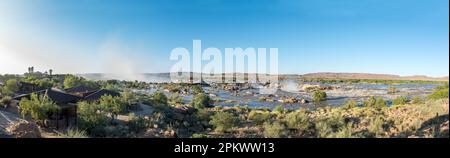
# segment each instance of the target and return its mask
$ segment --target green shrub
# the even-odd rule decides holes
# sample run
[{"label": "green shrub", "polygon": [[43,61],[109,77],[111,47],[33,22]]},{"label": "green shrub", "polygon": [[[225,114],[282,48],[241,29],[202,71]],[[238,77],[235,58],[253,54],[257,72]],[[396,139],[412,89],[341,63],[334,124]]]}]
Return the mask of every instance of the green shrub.
[{"label": "green shrub", "polygon": [[394,105],[404,105],[408,103],[409,101],[409,99],[407,97],[401,96],[396,98],[392,101],[393,106]]},{"label": "green shrub", "polygon": [[376,99],[375,108],[382,108],[387,107],[387,104],[385,100],[380,97]]},{"label": "green shrub", "polygon": [[208,135],[204,134],[194,134],[190,137],[193,138],[212,138]]},{"label": "green shrub", "polygon": [[415,96],[417,97],[413,97],[411,101],[412,104],[424,104],[425,102],[423,98],[419,96]]},{"label": "green shrub", "polygon": [[210,107],[210,102],[211,100],[209,96],[203,93],[198,93],[200,94],[196,94],[193,99],[191,103],[192,106],[198,109],[207,108],[205,107]]},{"label": "green shrub", "polygon": [[132,119],[128,122],[128,127],[130,131],[137,133],[144,129],[148,127],[148,125],[146,121],[143,117],[137,116],[136,117],[133,113],[128,116]]},{"label": "green shrub", "polygon": [[315,127],[317,132],[316,135],[321,138],[324,138],[332,136],[332,134],[340,131],[347,126],[344,118],[342,117],[340,113],[333,113],[332,115],[324,119],[320,120],[317,122]]},{"label": "green shrub", "polygon": [[371,119],[367,128],[368,128],[368,131],[370,134],[375,136],[378,137],[384,133],[385,131],[383,127],[384,122],[382,118],[380,117],[376,117]]},{"label": "green shrub", "polygon": [[127,89],[127,90],[124,91],[121,95],[121,102],[127,105],[127,107],[131,107],[132,105],[137,103],[137,98],[135,94],[131,91]]},{"label": "green shrub", "polygon": [[327,124],[328,123],[324,121],[320,121],[315,124],[316,134],[318,138],[326,138],[331,134],[333,133],[333,129]]},{"label": "green shrub", "polygon": [[59,137],[64,138],[89,138],[89,137],[86,131],[77,129],[75,128],[70,128],[68,129],[67,129],[65,133],[59,135]]},{"label": "green shrub", "polygon": [[166,95],[164,93],[160,92],[157,92],[153,94],[152,97],[152,103],[153,105],[162,106],[168,106],[168,99]]},{"label": "green shrub", "polygon": [[204,93],[204,92],[201,86],[199,85],[194,85],[196,86],[192,86],[192,90],[193,94],[197,94]]},{"label": "green shrub", "polygon": [[169,100],[168,102],[172,105],[182,104],[183,103],[183,99],[177,94],[173,94],[175,95],[170,96],[168,100]]},{"label": "green shrub", "polygon": [[277,112],[282,113],[285,109],[282,105],[279,105],[275,106],[276,107],[272,110],[275,112]]},{"label": "green shrub", "polygon": [[264,137],[269,138],[281,138],[286,136],[287,134],[287,132],[285,126],[281,123],[277,121],[273,123],[268,122],[264,123]]},{"label": "green shrub", "polygon": [[125,113],[127,111],[126,106],[127,108],[126,103],[123,103],[120,97],[114,97],[110,95],[105,95],[101,97],[99,101],[99,104],[105,112],[110,113],[112,114],[113,118],[114,119],[117,115]]},{"label": "green shrub", "polygon": [[355,100],[351,99],[350,99],[348,100],[347,100],[345,104],[343,106],[344,109],[350,109],[354,108],[358,106],[358,104]]},{"label": "green shrub", "polygon": [[357,137],[353,135],[352,128],[352,123],[350,123],[348,124],[342,128],[337,132],[333,133],[326,137],[331,138],[353,138]]},{"label": "green shrub", "polygon": [[344,117],[339,113],[335,112],[337,113],[333,113],[330,117],[326,119],[326,122],[335,130],[341,129],[345,125],[346,125]]},{"label": "green shrub", "polygon": [[86,129],[89,133],[93,133],[92,131],[96,128],[101,128],[105,127],[108,123],[109,117],[102,111],[102,107],[100,105],[91,103],[83,102],[78,102],[77,105],[78,126],[81,129]]},{"label": "green shrub", "polygon": [[211,117],[211,119],[210,124],[214,126],[216,132],[227,132],[234,127],[235,127],[238,125],[239,121],[237,117],[230,113],[226,112],[217,112],[216,114]]},{"label": "green shrub", "polygon": [[1,99],[0,100],[0,105],[10,105],[12,101],[12,97],[8,96],[6,96]]},{"label": "green shrub", "polygon": [[130,132],[127,126],[120,125],[116,125],[114,126],[108,126],[103,128],[103,131],[99,131],[101,132],[105,132],[101,134],[103,134],[103,137],[112,138],[120,138],[129,137],[133,135],[130,135]]},{"label": "green shrub", "polygon": [[265,122],[269,121],[271,118],[272,117],[270,113],[268,112],[257,112],[256,110],[252,110],[248,115],[248,119],[253,121],[254,123],[258,125],[262,125]]},{"label": "green shrub", "polygon": [[364,102],[364,106],[367,107],[375,107],[376,102],[376,98],[372,96],[370,97],[366,100]]},{"label": "green shrub", "polygon": [[209,122],[211,117],[210,112],[206,109],[198,109],[195,114],[196,119],[200,121],[204,121]]},{"label": "green shrub", "polygon": [[365,107],[380,108],[387,107],[386,101],[384,100],[380,97],[376,98],[372,96],[370,98],[364,101],[364,105]]},{"label": "green shrub", "polygon": [[428,96],[428,99],[431,100],[448,99],[449,97],[449,85],[447,84],[448,85],[440,86],[436,87],[433,92],[433,93]]},{"label": "green shrub", "polygon": [[327,97],[327,94],[325,92],[321,91],[315,91],[313,94],[313,102],[317,103],[323,101],[325,101]]},{"label": "green shrub", "polygon": [[286,115],[285,121],[287,125],[288,128],[293,129],[297,129],[303,131],[305,131],[311,128],[312,125],[310,120],[305,111],[302,111],[298,112],[292,112]]}]

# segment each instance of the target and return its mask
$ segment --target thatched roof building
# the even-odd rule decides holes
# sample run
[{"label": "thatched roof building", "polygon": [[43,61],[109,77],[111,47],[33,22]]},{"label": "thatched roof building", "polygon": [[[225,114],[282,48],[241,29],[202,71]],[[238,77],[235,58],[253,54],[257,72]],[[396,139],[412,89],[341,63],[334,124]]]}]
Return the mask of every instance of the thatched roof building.
[{"label": "thatched roof building", "polygon": [[91,101],[95,101],[99,100],[102,96],[109,95],[115,97],[120,96],[120,93],[113,91],[104,89],[100,89],[102,90],[99,90],[90,94],[83,98],[85,99],[82,100]]}]

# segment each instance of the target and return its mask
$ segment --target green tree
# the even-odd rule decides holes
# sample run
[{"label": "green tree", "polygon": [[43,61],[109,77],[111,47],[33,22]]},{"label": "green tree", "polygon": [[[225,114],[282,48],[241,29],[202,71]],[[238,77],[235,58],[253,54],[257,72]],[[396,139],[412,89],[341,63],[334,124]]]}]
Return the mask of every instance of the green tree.
[{"label": "green tree", "polygon": [[72,75],[67,75],[64,80],[64,88],[66,89],[75,87],[83,85],[83,81],[85,81],[80,77],[79,77]]},{"label": "green tree", "polygon": [[320,91],[315,91],[313,94],[313,102],[318,103],[322,101],[325,101],[327,97],[327,96],[326,92]]},{"label": "green tree", "polygon": [[207,108],[205,107],[210,107],[210,101],[211,101],[209,96],[203,93],[198,93],[200,94],[195,95],[191,103],[192,106],[198,109]]},{"label": "green tree", "polygon": [[211,119],[210,123],[215,129],[215,131],[220,132],[226,132],[233,128],[237,126],[239,122],[238,118],[233,115],[233,114],[226,112],[217,112],[216,114],[211,117]]},{"label": "green tree", "polygon": [[129,108],[137,102],[137,99],[134,93],[131,91],[127,89],[127,90],[124,91],[121,95],[122,102],[126,104],[128,108]]},{"label": "green tree", "polygon": [[78,102],[77,105],[78,126],[82,129],[84,129],[90,132],[94,129],[97,128],[101,128],[107,125],[108,119],[108,118],[103,109],[99,104],[90,103],[86,102]]},{"label": "green tree", "polygon": [[126,110],[126,106],[121,100],[119,97],[113,97],[110,95],[105,95],[101,97],[99,103],[103,110],[106,112],[111,114],[113,121],[117,116],[117,115],[125,112]]},{"label": "green tree", "polygon": [[11,95],[17,92],[18,91],[19,91],[18,81],[15,79],[11,79],[7,80],[3,88],[3,93],[8,94],[6,95]]},{"label": "green tree", "polygon": [[45,89],[52,88],[56,83],[54,81],[47,78],[44,79],[36,80],[31,83],[34,83],[40,87],[41,88]]},{"label": "green tree", "polygon": [[29,114],[35,120],[39,121],[43,121],[50,118],[50,116],[54,114],[59,109],[57,105],[48,98],[48,96],[44,95],[40,95],[40,96],[34,93],[30,95],[30,100],[25,98],[22,99],[19,103],[20,109],[20,113],[23,118]]}]

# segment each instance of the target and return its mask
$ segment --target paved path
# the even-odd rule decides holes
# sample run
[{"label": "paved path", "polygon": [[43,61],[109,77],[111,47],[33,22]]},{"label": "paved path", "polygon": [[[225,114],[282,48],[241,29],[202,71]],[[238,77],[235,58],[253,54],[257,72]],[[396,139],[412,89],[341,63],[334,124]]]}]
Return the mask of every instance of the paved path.
[{"label": "paved path", "polygon": [[16,122],[17,122],[21,120],[17,115],[7,112],[0,110],[0,138],[6,137],[10,137],[9,136],[6,131],[6,128],[10,126]]}]

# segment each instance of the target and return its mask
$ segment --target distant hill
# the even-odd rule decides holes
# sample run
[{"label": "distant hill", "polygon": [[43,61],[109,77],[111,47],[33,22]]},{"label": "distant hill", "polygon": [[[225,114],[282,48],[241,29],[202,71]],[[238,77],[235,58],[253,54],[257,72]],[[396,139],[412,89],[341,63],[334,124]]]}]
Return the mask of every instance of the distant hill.
[{"label": "distant hill", "polygon": [[413,80],[432,81],[449,81],[449,77],[430,77],[421,75],[411,76],[404,76],[385,74],[380,74],[360,73],[336,73],[324,72],[322,73],[312,73],[301,75],[299,76],[302,78],[312,78],[333,79],[370,79],[391,80]]},{"label": "distant hill", "polygon": [[[301,75],[280,75],[281,77],[298,78],[296,77],[304,78],[309,79],[307,78],[313,79],[311,78],[318,79],[316,78],[325,79],[368,79],[391,80],[410,80],[433,81],[449,81],[449,77],[440,77],[436,78],[432,77],[415,75],[417,76],[404,76],[385,74],[356,73],[336,73],[325,72],[321,73],[312,73]],[[122,80],[128,80],[132,81],[136,80],[148,82],[170,82],[170,73],[153,73],[131,74],[127,74],[119,75],[96,73],[92,73],[88,74],[77,74],[80,76],[93,80],[109,80],[113,79]],[[243,75],[242,73],[237,73],[236,76]],[[204,75],[204,78],[211,78]],[[218,78],[221,76],[215,76]]]}]

